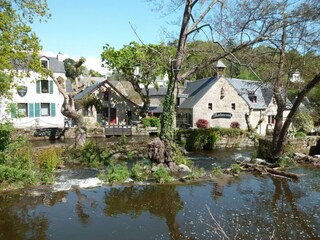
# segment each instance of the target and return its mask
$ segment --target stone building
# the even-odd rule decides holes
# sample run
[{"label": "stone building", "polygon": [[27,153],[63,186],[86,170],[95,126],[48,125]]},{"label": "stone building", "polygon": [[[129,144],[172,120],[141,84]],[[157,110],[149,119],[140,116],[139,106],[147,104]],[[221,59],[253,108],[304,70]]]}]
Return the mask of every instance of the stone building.
[{"label": "stone building", "polygon": [[[232,125],[239,125],[241,129],[247,130],[249,122],[254,129],[258,125],[257,132],[261,135],[265,135],[273,130],[275,122],[275,118],[277,107],[271,89],[266,85],[258,81],[244,80],[224,77],[223,73],[225,66],[220,60],[216,65],[216,76],[187,83],[185,90],[179,95],[177,119],[177,127],[196,127],[196,122],[200,119],[206,119],[211,127],[219,127],[228,128]],[[289,114],[290,103],[288,100],[287,109],[284,113],[284,119]]]}]

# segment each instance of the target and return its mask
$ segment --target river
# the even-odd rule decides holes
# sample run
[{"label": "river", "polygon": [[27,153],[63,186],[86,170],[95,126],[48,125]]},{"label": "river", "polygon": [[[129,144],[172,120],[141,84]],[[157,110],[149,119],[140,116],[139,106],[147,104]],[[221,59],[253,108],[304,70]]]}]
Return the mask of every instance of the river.
[{"label": "river", "polygon": [[[305,168],[297,168],[290,171],[304,174],[299,182],[266,176],[258,176],[248,173],[241,173],[239,177],[224,176],[212,180],[186,184],[119,186],[113,187],[100,185],[96,178],[94,170],[61,172],[54,187],[41,187],[0,194],[0,239],[79,239],[202,239],[221,239],[225,237],[240,239],[310,239],[320,239],[320,180],[319,169]],[[196,165],[207,168],[216,164],[222,165],[249,156],[250,151],[242,150],[226,151],[219,150],[215,151],[189,155]]]}]

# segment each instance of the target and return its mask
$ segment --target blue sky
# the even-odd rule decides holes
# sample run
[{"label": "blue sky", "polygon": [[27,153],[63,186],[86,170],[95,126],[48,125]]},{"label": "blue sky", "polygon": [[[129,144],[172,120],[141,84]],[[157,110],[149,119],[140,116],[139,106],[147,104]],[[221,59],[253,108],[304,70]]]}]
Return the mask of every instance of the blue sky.
[{"label": "blue sky", "polygon": [[160,13],[152,10],[152,5],[144,0],[66,0],[47,0],[52,17],[46,22],[32,24],[32,28],[39,38],[44,51],[56,53],[60,52],[72,58],[76,58],[82,56],[87,58],[92,57],[100,59],[100,55],[103,51],[103,47],[106,43],[118,49],[132,41],[140,42],[129,24],[130,21],[144,43],[158,43],[165,40],[162,28],[174,28],[170,23],[175,16],[170,16],[162,17]]}]

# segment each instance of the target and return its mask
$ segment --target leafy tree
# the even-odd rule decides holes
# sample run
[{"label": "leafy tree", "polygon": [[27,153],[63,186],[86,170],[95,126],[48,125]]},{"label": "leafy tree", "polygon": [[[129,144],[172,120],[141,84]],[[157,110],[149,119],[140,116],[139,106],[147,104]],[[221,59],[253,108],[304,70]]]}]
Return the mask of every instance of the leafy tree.
[{"label": "leafy tree", "polygon": [[[0,5],[0,73],[0,96],[6,95],[11,87],[13,76],[22,73],[12,70],[19,70],[24,69],[27,73],[31,70],[38,72],[42,71],[41,65],[39,63],[39,57],[38,55],[41,48],[38,37],[32,31],[30,25],[37,19],[45,19],[49,17],[48,6],[45,0],[39,0],[35,1],[27,0],[1,0]],[[4,71],[5,70],[9,70],[10,74],[9,78]]]},{"label": "leafy tree", "polygon": [[[129,45],[125,45],[122,49],[118,50],[108,45],[104,46],[104,50],[101,55],[104,62],[110,67],[116,70],[116,74],[120,74],[123,80],[127,80],[132,84],[134,89],[140,96],[143,102],[143,106],[141,110],[141,115],[145,117],[150,105],[149,85],[154,84],[156,88],[156,77],[160,76],[164,76],[167,70],[166,62],[173,50],[171,47],[160,44],[143,44],[141,45],[135,42],[131,42]],[[143,84],[143,88],[139,87]]]}]

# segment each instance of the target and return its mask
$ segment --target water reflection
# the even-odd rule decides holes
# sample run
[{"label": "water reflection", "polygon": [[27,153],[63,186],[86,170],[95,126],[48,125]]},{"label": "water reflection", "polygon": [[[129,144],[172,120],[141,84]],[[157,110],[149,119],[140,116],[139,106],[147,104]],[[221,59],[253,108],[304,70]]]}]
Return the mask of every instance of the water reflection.
[{"label": "water reflection", "polygon": [[129,187],[121,189],[116,188],[106,193],[105,198],[106,207],[104,211],[107,216],[112,216],[120,214],[129,214],[131,217],[136,218],[144,212],[147,211],[161,218],[165,219],[168,227],[171,239],[191,239],[184,236],[179,229],[179,225],[176,219],[177,214],[184,208],[183,203],[180,198],[179,192],[176,191],[175,186],[148,186],[146,187],[137,188]]}]

